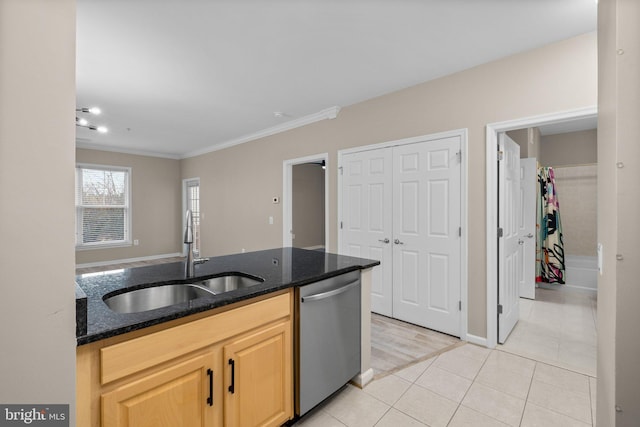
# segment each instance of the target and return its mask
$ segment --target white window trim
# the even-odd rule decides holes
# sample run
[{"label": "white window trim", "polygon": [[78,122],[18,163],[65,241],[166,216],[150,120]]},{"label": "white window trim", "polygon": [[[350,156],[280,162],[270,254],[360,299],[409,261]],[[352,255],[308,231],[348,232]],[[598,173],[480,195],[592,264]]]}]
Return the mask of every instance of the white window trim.
[{"label": "white window trim", "polygon": [[[96,243],[78,244],[78,236],[82,234],[81,224],[78,220],[79,214],[79,207],[77,204],[77,193],[75,196],[76,233],[76,241],[75,250],[80,251],[102,249],[106,249],[132,246],[132,237],[133,233],[132,228],[132,198],[131,194],[132,182],[132,167],[127,167],[101,164],[81,163],[76,163],[76,169],[81,168],[120,171],[127,172],[127,195],[125,208],[126,212],[125,217],[126,221],[125,240],[121,241],[105,243]],[[75,187],[75,191],[77,191],[78,184],[76,175]]]},{"label": "white window trim", "polygon": [[[199,187],[201,186],[200,179],[201,178],[197,177],[192,178],[182,179],[182,209],[181,213],[182,221],[182,227],[180,237],[182,241],[183,234],[186,227],[186,218],[185,214],[187,209],[188,188],[188,184],[192,182],[197,182]],[[183,244],[182,256],[187,256],[187,245]],[[202,227],[202,221],[203,217],[202,210],[200,210],[200,224]],[[202,245],[202,241],[200,239],[200,246]],[[201,251],[201,248],[196,248],[200,251]],[[201,197],[201,191],[199,192]],[[200,197],[200,202],[202,200]]]}]

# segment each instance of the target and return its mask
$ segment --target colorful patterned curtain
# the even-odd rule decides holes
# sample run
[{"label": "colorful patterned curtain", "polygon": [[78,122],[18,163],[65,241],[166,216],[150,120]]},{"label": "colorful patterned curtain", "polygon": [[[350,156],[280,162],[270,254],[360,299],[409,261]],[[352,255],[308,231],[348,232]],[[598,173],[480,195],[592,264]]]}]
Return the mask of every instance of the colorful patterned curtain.
[{"label": "colorful patterned curtain", "polygon": [[563,235],[556,188],[554,170],[550,167],[539,167],[538,172],[537,226],[538,236],[536,240],[536,282],[565,284],[565,269]]}]

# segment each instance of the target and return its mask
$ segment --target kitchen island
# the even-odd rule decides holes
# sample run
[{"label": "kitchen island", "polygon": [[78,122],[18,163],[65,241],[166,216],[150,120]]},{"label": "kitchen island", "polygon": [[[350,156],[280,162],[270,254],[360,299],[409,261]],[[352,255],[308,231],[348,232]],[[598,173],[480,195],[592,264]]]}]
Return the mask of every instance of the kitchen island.
[{"label": "kitchen island", "polygon": [[[196,266],[194,278],[185,277],[184,263],[174,263],[80,275],[75,280],[86,296],[86,332],[79,335],[77,357],[78,421],[107,427],[125,425],[157,412],[159,425],[177,412],[190,414],[190,425],[279,425],[293,416],[292,371],[295,322],[294,288],[361,270],[361,373],[354,381],[364,385],[372,377],[370,367],[370,300],[371,268],[380,262],[294,248],[279,248],[269,250],[217,257]],[[177,304],[148,311],[121,313],[110,310],[103,298],[134,290],[168,284],[183,284],[230,274],[261,279],[261,283],[213,295],[208,295]],[[182,407],[173,407],[176,395],[184,396]]]}]

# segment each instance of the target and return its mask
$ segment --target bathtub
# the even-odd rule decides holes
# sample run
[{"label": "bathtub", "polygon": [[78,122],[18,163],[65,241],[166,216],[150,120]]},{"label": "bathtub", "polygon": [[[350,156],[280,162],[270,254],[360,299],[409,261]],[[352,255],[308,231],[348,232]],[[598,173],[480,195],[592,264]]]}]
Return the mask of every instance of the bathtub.
[{"label": "bathtub", "polygon": [[597,260],[597,256],[588,256],[566,255],[565,260],[565,273],[566,277],[565,282],[567,286],[587,289],[595,291],[597,290],[597,279],[598,275]]}]

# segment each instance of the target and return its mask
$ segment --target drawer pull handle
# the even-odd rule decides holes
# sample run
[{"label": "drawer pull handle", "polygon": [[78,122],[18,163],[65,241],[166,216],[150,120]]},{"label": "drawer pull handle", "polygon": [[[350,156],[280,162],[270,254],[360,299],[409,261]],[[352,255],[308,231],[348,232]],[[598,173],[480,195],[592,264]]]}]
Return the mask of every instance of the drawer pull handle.
[{"label": "drawer pull handle", "polygon": [[227,364],[231,365],[231,385],[229,385],[228,390],[230,393],[234,394],[235,390],[235,362],[233,359],[229,359]]},{"label": "drawer pull handle", "polygon": [[301,297],[301,301],[302,303],[320,300],[324,299],[346,292],[351,288],[356,287],[360,282],[359,278],[356,280],[351,282],[338,288],[325,292],[317,294]]},{"label": "drawer pull handle", "polygon": [[207,403],[209,406],[213,406],[213,377],[214,373],[211,369],[207,369],[207,374],[209,377],[209,396],[207,399]]}]

